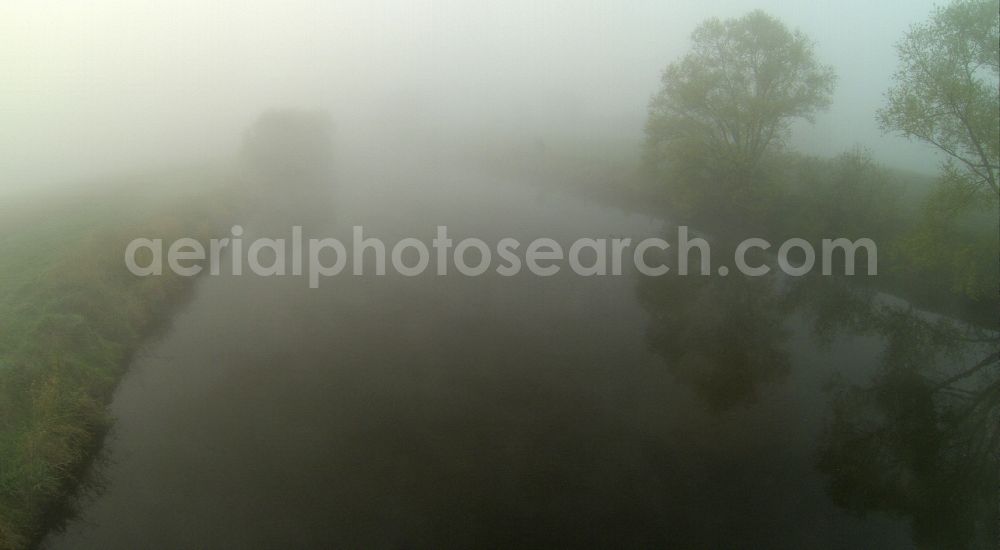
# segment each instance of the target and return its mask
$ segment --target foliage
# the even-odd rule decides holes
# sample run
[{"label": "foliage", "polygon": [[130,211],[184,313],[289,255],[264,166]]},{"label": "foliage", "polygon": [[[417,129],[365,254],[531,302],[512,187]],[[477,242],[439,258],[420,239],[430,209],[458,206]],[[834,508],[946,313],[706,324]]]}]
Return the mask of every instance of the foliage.
[{"label": "foliage", "polygon": [[896,237],[900,229],[903,214],[899,206],[903,189],[898,175],[878,164],[867,149],[856,148],[831,159],[786,155],[784,161],[788,167],[782,175],[784,192],[771,211],[769,232],[780,238],[795,236],[815,240],[834,236],[854,239],[864,237],[884,242]]},{"label": "foliage", "polygon": [[811,120],[815,112],[828,106],[835,81],[832,68],[819,64],[815,58],[811,41],[799,31],[790,31],[779,21],[761,11],[754,11],[738,19],[704,21],[692,34],[692,49],[683,59],[668,66],[662,76],[662,90],[650,101],[646,148],[647,161],[658,170],[663,170],[673,191],[695,210],[741,201],[754,185],[768,180],[758,173],[766,154],[780,149],[787,137],[790,122],[797,118]]},{"label": "foliage", "polygon": [[994,205],[974,200],[959,187],[949,182],[947,173],[933,189],[920,210],[918,219],[909,232],[899,240],[898,261],[909,269],[911,277],[934,281],[954,294],[977,300],[995,298],[1000,275],[997,259],[1000,255],[1000,223]]},{"label": "foliage", "polygon": [[921,212],[920,221],[900,243],[899,258],[914,270],[910,275],[919,279],[939,281],[956,294],[978,300],[995,296],[1000,275],[996,260],[1000,252],[996,212],[1000,189],[998,182],[1000,167],[1000,3],[996,0],[959,0],[946,7],[938,8],[927,23],[913,26],[897,47],[902,66],[895,76],[895,85],[887,93],[887,105],[877,114],[883,129],[927,142],[946,154],[946,159],[938,185]]},{"label": "foliage", "polygon": [[946,7],[938,8],[929,22],[913,26],[897,47],[902,66],[895,76],[895,85],[888,91],[886,107],[879,111],[878,118],[884,130],[891,131],[932,144],[947,155],[945,182],[962,195],[976,195],[995,204],[1000,192],[998,173],[1000,168],[1000,44],[1000,4],[997,0],[959,0]]}]

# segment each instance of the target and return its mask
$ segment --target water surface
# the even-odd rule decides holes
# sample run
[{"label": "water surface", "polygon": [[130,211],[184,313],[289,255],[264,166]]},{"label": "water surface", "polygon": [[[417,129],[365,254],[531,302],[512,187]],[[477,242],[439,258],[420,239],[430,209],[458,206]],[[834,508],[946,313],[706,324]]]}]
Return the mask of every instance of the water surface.
[{"label": "water surface", "polygon": [[[94,472],[102,488],[81,500],[79,517],[46,540],[45,548],[330,547],[649,545],[812,548],[905,547],[913,544],[911,518],[874,511],[862,516],[848,512],[830,497],[828,472],[818,467],[831,417],[830,380],[837,376],[863,381],[872,377],[884,359],[885,337],[814,330],[815,315],[787,305],[782,282],[771,279],[651,280],[628,273],[620,277],[534,276],[526,272],[514,277],[357,277],[340,274],[310,291],[304,278],[202,277],[166,332],[148,343],[124,379],[111,406],[117,423],[105,446],[106,463]],[[336,208],[324,230],[346,240],[352,223],[389,242],[407,234],[430,241],[437,225],[448,225],[453,238],[552,237],[565,243],[581,237],[660,235],[664,222],[521,182],[500,180],[464,170],[393,171],[359,163],[342,170]],[[247,238],[276,226],[247,224]]]}]

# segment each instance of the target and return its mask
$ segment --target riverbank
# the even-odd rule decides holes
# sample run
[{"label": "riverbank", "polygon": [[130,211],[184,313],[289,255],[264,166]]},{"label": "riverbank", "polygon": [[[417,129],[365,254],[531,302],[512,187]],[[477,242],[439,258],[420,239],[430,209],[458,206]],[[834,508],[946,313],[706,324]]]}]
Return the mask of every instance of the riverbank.
[{"label": "riverbank", "polygon": [[[0,221],[0,425],[0,548],[27,547],[46,525],[45,513],[72,493],[81,472],[109,422],[105,408],[132,354],[155,326],[169,318],[172,306],[182,301],[193,280],[172,276],[138,278],[129,274],[122,261],[126,242],[141,235],[171,241],[182,236],[203,239],[226,234],[234,193],[219,184],[220,174],[175,174],[156,181],[108,186],[51,199],[41,196],[3,203]],[[505,158],[497,166],[477,165],[475,174],[563,187],[575,186],[575,192],[630,213],[647,213],[657,219],[670,211],[670,202],[654,187],[648,187],[637,168],[637,159],[627,155],[608,159],[550,145],[535,161],[514,162],[517,157]],[[449,217],[466,220],[472,207],[433,210],[413,197],[401,201],[398,190],[374,192],[361,184],[369,209],[350,212],[373,224],[380,217],[412,217],[410,228],[432,226]],[[531,196],[513,197],[502,209],[494,197],[486,205],[500,212],[477,213],[475,219],[496,220],[498,231],[511,231],[508,213]],[[582,220],[577,230],[596,231],[596,226],[583,214],[546,206],[539,219],[562,227],[571,220]],[[373,341],[373,346],[351,354],[361,367],[382,343]],[[618,299],[601,302],[613,316],[632,289],[623,289]],[[415,300],[409,288],[385,304]],[[373,315],[373,304],[357,305],[356,315]],[[384,327],[385,317],[373,316],[368,327]],[[594,331],[607,328],[600,315],[594,317]],[[588,287],[573,295],[604,296]],[[392,179],[377,171],[370,184]],[[316,354],[324,360],[334,354],[335,347]],[[422,184],[437,182],[442,177],[435,173],[429,181],[412,180]],[[423,320],[413,322],[414,330],[427,330]],[[576,338],[567,349],[596,337]],[[317,306],[313,315],[327,314],[331,309]],[[379,333],[375,330],[354,335],[359,339]],[[482,328],[483,338],[491,341],[495,334]],[[287,353],[292,354],[298,344],[292,340]],[[558,326],[560,318],[539,328]],[[339,326],[329,333],[350,332]],[[541,234],[540,221],[531,234]],[[466,298],[483,299],[477,291]],[[430,304],[414,311],[434,310]],[[304,487],[312,487],[313,480],[304,480]],[[286,394],[299,396],[299,388]],[[512,168],[520,174],[503,173]]]},{"label": "riverbank", "polygon": [[80,187],[56,193],[39,192],[4,198],[0,211],[0,460],[0,549],[29,547],[43,531],[54,510],[73,492],[79,477],[110,424],[105,409],[131,355],[136,351],[143,337],[168,318],[171,307],[181,301],[193,280],[176,276],[137,278],[128,273],[121,260],[127,242],[143,235],[206,237],[218,233],[230,199],[217,171],[200,169]]},{"label": "riverbank", "polygon": [[879,277],[854,277],[856,282],[901,298],[921,308],[993,330],[998,328],[1000,270],[995,262],[1000,250],[1000,232],[995,211],[975,210],[953,225],[939,226],[927,222],[926,202],[934,195],[938,176],[883,166],[862,151],[853,151],[834,158],[820,158],[791,153],[772,160],[777,179],[763,202],[725,205],[693,213],[687,199],[643,168],[640,143],[608,141],[553,141],[538,149],[510,143],[469,155],[474,164],[511,178],[567,190],[604,204],[696,227],[724,242],[736,242],[749,237],[762,237],[775,244],[796,236],[817,245],[822,238],[872,238],[879,247]]}]

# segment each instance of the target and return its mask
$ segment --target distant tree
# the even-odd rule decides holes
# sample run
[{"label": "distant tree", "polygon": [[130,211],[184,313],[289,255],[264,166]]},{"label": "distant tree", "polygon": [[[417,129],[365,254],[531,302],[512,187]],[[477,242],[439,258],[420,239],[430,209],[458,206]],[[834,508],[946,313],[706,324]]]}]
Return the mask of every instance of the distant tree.
[{"label": "distant tree", "polygon": [[895,76],[895,85],[887,92],[887,105],[877,114],[882,128],[930,143],[947,155],[944,182],[960,200],[951,202],[961,203],[984,198],[994,205],[1000,193],[997,174],[1000,169],[1000,0],[959,0],[946,7],[937,8],[928,22],[913,26],[897,46],[901,66]]},{"label": "distant tree", "polygon": [[[780,178],[780,195],[776,195],[767,211],[768,217],[755,225],[754,230],[777,237],[788,238],[792,235],[816,242],[834,235],[851,239],[870,238],[880,244],[897,239],[908,226],[903,215],[900,198],[903,190],[900,173],[888,170],[879,164],[868,149],[857,146],[831,158],[788,153],[780,156],[782,172],[769,175],[773,179]],[[843,258],[836,254],[837,263]],[[834,271],[840,270],[835,264]]]},{"label": "distant tree", "polygon": [[289,109],[270,110],[261,114],[245,134],[242,151],[245,160],[261,173],[271,178],[278,178],[287,185],[289,178],[324,175],[329,168],[333,144],[333,121],[326,112]]},{"label": "distant tree", "polygon": [[692,33],[692,49],[683,59],[668,66],[662,76],[662,89],[651,99],[647,127],[647,160],[666,167],[674,177],[723,187],[723,193],[741,192],[754,183],[757,169],[766,153],[780,147],[786,141],[791,120],[801,118],[811,121],[815,112],[828,106],[835,81],[833,69],[816,62],[811,41],[802,32],[789,30],[783,23],[761,11],[753,11],[738,19],[708,19]]}]

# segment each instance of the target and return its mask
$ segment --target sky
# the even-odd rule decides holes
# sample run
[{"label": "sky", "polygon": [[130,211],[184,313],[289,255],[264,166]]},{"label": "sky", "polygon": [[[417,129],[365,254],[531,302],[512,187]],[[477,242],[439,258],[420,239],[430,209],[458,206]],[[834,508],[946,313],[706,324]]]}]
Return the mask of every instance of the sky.
[{"label": "sky", "polygon": [[0,11],[0,189],[87,179],[157,164],[194,160],[236,150],[241,134],[260,111],[275,107],[323,108],[331,113],[341,133],[361,130],[372,123],[431,122],[435,127],[538,137],[569,135],[641,140],[648,99],[658,89],[661,70],[686,52],[691,31],[706,17],[736,17],[759,7],[814,39],[818,60],[834,67],[839,77],[831,108],[812,124],[797,124],[791,147],[810,154],[832,155],[855,146],[869,147],[884,164],[931,172],[938,161],[928,147],[882,134],[874,119],[897,63],[893,45],[911,24],[927,19],[934,3],[922,0],[902,2],[840,1],[519,1],[282,1],[181,0],[170,2],[3,0]]}]

